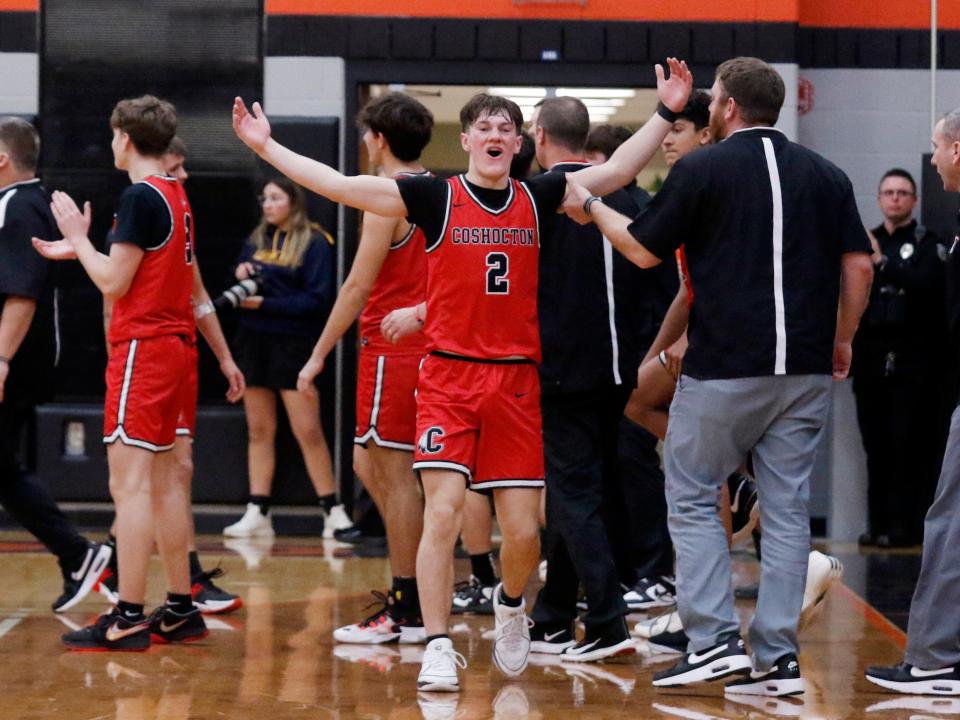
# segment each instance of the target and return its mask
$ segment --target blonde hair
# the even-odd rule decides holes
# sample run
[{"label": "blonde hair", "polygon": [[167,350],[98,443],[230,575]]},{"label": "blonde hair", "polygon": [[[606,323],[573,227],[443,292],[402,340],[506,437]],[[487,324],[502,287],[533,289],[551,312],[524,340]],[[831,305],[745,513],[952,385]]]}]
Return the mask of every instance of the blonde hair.
[{"label": "blonde hair", "polygon": [[[292,268],[299,267],[308,248],[313,234],[318,227],[312,223],[307,216],[305,196],[301,188],[285,177],[268,180],[264,187],[272,183],[288,196],[290,201],[289,228],[278,257],[270,257],[269,261],[274,264]],[[255,259],[265,260],[264,255],[271,253],[273,246],[273,237],[267,237],[268,222],[263,217],[251,235],[251,240],[255,248]]]}]

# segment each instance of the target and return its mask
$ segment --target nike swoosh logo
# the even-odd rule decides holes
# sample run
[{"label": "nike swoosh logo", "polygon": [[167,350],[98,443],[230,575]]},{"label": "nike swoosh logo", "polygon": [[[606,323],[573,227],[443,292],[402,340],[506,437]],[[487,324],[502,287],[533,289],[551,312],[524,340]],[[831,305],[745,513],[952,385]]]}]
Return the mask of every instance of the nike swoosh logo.
[{"label": "nike swoosh logo", "polygon": [[549,634],[544,634],[544,641],[549,642],[555,638],[561,635],[566,631],[562,630]]},{"label": "nike swoosh logo", "polygon": [[585,653],[593,649],[599,642],[599,640],[596,640],[588,644],[578,647],[568,649],[567,652],[572,655]]},{"label": "nike swoosh logo", "polygon": [[916,667],[911,667],[910,674],[914,677],[931,677],[953,673],[954,667],[935,670],[923,670]]},{"label": "nike swoosh logo", "polygon": [[701,654],[694,652],[689,655],[689,662],[692,664],[697,664],[720,654],[726,651],[728,645],[721,645]]},{"label": "nike swoosh logo", "polygon": [[107,629],[105,636],[107,641],[111,642],[115,642],[124,638],[135,634],[145,629],[147,625],[142,623],[129,627],[131,628],[123,629],[119,628],[117,621]]},{"label": "nike swoosh logo", "polygon": [[162,619],[159,628],[161,632],[167,633],[171,632],[175,630],[186,623],[189,619],[183,619],[171,625],[167,625],[165,621]]},{"label": "nike swoosh logo", "polygon": [[71,573],[71,579],[78,581],[82,579],[87,571],[92,560],[93,553],[92,550],[88,550],[81,566],[77,571]]}]

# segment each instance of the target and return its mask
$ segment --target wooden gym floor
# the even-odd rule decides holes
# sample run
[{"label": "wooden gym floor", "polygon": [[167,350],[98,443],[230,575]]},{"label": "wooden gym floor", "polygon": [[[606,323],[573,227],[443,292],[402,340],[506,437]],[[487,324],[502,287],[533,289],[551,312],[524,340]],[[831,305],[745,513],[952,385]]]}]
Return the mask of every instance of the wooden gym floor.
[{"label": "wooden gym floor", "polygon": [[[245,607],[235,613],[210,619],[210,638],[188,646],[158,646],[145,653],[72,653],[63,651],[58,637],[73,626],[87,623],[107,606],[97,593],[60,618],[48,609],[61,587],[56,561],[23,533],[0,533],[0,675],[5,692],[0,703],[0,720],[80,720],[345,719],[350,718],[402,720],[588,718],[686,718],[691,720],[786,718],[960,718],[960,699],[925,699],[883,694],[861,679],[866,664],[899,662],[904,637],[901,629],[863,600],[864,582],[876,573],[874,558],[861,556],[850,546],[831,549],[842,557],[857,593],[845,585],[834,588],[815,622],[802,635],[801,666],[811,688],[803,699],[726,700],[720,686],[705,685],[685,692],[653,690],[651,674],[676,656],[651,657],[644,646],[636,657],[604,664],[567,665],[536,655],[522,679],[507,681],[489,664],[491,617],[454,618],[451,631],[456,647],[469,661],[459,696],[418,697],[415,686],[422,646],[337,646],[330,635],[335,627],[362,619],[371,588],[384,589],[390,584],[386,559],[353,557],[351,547],[307,539],[224,542],[219,536],[200,539],[201,558],[208,569],[220,562],[228,574],[218,582],[244,598]],[[884,597],[883,584],[908,599],[917,557],[915,551],[898,554],[906,580],[886,578],[868,585],[866,593]],[[758,565],[741,558],[734,563],[738,585],[755,580]],[[159,603],[163,591],[158,582],[151,585],[151,599]],[[905,609],[900,601],[890,614],[899,621]],[[468,573],[466,562],[458,560],[458,575]],[[746,619],[752,603],[737,604]]]}]

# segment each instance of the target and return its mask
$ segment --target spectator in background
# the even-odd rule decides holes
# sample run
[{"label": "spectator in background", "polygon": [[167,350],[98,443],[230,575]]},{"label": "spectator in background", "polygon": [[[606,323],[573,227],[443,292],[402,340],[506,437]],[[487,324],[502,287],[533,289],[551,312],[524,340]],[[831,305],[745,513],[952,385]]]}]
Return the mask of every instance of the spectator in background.
[{"label": "spectator in background", "polygon": [[867,458],[868,477],[869,531],[860,537],[860,545],[894,547],[916,544],[921,541],[923,517],[931,502],[946,435],[939,398],[945,377],[945,250],[936,236],[912,218],[917,200],[916,184],[909,172],[896,167],[886,172],[879,183],[878,203],[885,220],[871,231],[875,280],[855,346],[853,372],[858,418]]},{"label": "spectator in background", "polygon": [[297,374],[309,358],[329,311],[335,292],[333,238],[307,217],[304,193],[301,188],[282,176],[265,183],[261,200],[263,216],[243,250],[235,273],[237,280],[256,279],[259,293],[244,299],[235,343],[236,359],[248,383],[244,401],[249,437],[248,460],[251,498],[243,518],[224,529],[224,534],[233,537],[270,536],[274,533],[269,513],[276,460],[277,394],[283,403],[295,438],[302,451],[307,472],[319,498],[324,517],[323,537],[332,537],[334,530],[352,525],[337,496],[330,454],[320,421],[318,394],[297,392]]},{"label": "spectator in background", "polygon": [[528,131],[524,130],[521,133],[522,142],[520,150],[514,157],[511,164],[510,173],[510,177],[516,179],[522,179],[532,174],[533,162],[535,158],[535,143]]},{"label": "spectator in background", "polygon": [[[584,151],[587,161],[595,165],[605,163],[617,148],[634,134],[628,128],[609,124],[596,125],[590,132]],[[650,194],[638,185],[637,180],[635,179],[624,188],[639,210],[643,209],[651,199]]]}]

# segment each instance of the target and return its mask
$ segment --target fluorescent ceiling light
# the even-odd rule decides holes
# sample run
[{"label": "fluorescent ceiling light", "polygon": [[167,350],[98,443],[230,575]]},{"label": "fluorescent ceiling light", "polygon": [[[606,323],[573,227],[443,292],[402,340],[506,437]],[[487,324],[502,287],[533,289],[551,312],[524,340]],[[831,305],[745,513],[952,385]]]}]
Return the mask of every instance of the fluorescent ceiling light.
[{"label": "fluorescent ceiling light", "polygon": [[582,99],[591,98],[630,98],[635,95],[635,91],[628,89],[579,88],[557,88],[557,96],[568,95],[575,96]]},{"label": "fluorescent ceiling light", "polygon": [[589,98],[581,98],[581,100],[589,109],[598,108],[609,108],[611,109],[621,107],[625,105],[625,99],[611,99],[607,98],[603,99]]},{"label": "fluorescent ceiling light", "polygon": [[491,87],[487,89],[489,94],[505,96],[512,98],[522,97],[527,98],[541,98],[546,96],[546,89],[542,87]]}]

